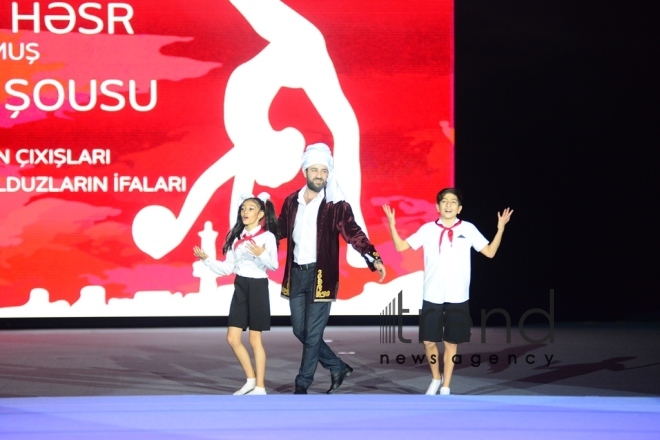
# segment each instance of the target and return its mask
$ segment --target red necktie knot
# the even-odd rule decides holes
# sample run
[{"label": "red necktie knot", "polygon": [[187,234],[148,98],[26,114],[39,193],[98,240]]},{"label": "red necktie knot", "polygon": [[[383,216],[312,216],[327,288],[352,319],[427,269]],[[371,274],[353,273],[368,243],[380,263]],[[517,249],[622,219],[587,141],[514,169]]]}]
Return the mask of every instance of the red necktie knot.
[{"label": "red necktie knot", "polygon": [[253,238],[265,232],[266,232],[264,228],[261,228],[256,234],[252,235],[245,233],[238,239],[234,242],[233,247],[234,251],[241,243],[246,242],[254,242]]},{"label": "red necktie knot", "polygon": [[441,246],[444,234],[447,233],[449,240],[450,243],[453,247],[453,228],[457,226],[462,223],[462,220],[460,220],[450,227],[448,227],[444,226],[441,222],[441,220],[437,220],[435,223],[442,229],[440,236],[439,243],[439,251]]}]

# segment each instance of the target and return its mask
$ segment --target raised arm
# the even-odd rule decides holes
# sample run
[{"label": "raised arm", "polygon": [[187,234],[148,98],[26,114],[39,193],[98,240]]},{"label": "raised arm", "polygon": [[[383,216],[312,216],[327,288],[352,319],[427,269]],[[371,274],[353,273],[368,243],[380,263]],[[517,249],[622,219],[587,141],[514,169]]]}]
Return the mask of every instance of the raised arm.
[{"label": "raised arm", "polygon": [[395,226],[395,210],[385,203],[382,207],[387,217],[391,236],[395,246],[395,248],[398,252],[402,252],[406,250],[411,248],[407,241],[401,239]]},{"label": "raised arm", "polygon": [[497,232],[492,241],[481,250],[482,254],[490,258],[494,257],[501,243],[502,238],[505,226],[509,221],[513,212],[510,208],[506,208],[501,214],[497,212],[498,218]]}]

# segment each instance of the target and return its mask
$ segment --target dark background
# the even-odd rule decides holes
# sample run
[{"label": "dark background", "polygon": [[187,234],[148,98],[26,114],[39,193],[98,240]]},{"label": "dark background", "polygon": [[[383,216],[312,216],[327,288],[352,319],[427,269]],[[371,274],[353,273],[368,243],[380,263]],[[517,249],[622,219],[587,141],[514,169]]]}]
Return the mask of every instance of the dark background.
[{"label": "dark background", "polygon": [[[653,271],[658,253],[655,206],[658,108],[658,7],[656,1],[512,0],[455,0],[456,106],[456,183],[466,196],[461,217],[475,224],[490,239],[496,231],[497,212],[510,205],[515,211],[495,260],[473,254],[471,302],[473,320],[479,325],[480,309],[505,308],[515,325],[526,310],[540,308],[549,311],[549,291],[554,290],[554,322],[579,321],[651,322],[660,320],[660,286]],[[0,328],[226,325],[226,318],[202,318],[0,319]],[[378,318],[331,317],[331,324],[378,324]],[[274,324],[289,325],[288,318],[274,318]],[[537,314],[529,321],[549,322]],[[503,322],[490,318],[489,325]]]},{"label": "dark background", "polygon": [[660,289],[653,269],[657,260],[656,194],[658,99],[658,2],[647,1],[517,0],[492,1],[456,0],[456,184],[465,194],[462,217],[476,224],[488,238],[496,232],[496,212],[510,205],[515,211],[497,256],[491,261],[479,255],[473,256],[471,303],[475,321],[481,308],[504,307],[515,321],[528,309],[536,306],[549,311],[549,289],[555,289],[555,321],[651,321],[660,318]]}]

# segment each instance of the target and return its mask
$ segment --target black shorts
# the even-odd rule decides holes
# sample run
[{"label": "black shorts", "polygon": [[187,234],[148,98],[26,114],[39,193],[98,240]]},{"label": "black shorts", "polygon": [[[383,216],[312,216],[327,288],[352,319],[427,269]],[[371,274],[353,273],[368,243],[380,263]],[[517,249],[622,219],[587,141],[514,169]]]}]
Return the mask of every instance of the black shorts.
[{"label": "black shorts", "polygon": [[444,341],[456,344],[470,342],[472,322],[469,313],[469,300],[462,303],[451,303],[437,304],[426,301],[423,301],[422,311],[419,318],[419,342],[423,341],[440,342]]},{"label": "black shorts", "polygon": [[249,278],[236,275],[234,284],[235,290],[230,306],[228,321],[228,326],[241,328],[243,330],[249,327],[251,330],[260,331],[265,331],[270,330],[271,317],[270,312],[268,282],[268,278]]}]

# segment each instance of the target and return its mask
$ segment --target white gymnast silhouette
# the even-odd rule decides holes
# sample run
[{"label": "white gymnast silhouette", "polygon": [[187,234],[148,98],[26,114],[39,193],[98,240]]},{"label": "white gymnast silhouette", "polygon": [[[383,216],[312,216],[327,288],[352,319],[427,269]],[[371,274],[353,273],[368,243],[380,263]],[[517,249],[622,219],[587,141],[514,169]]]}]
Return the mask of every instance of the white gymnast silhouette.
[{"label": "white gymnast silhouette", "polygon": [[[322,34],[316,27],[288,6],[277,0],[230,0],[258,34],[270,43],[260,53],[234,70],[227,83],[224,105],[225,128],[234,147],[207,169],[192,186],[177,218],[165,207],[156,205],[146,206],[135,217],[132,228],[133,238],[139,249],[156,259],[163,257],[181,243],[216,190],[227,181],[234,177],[230,206],[229,223],[233,222],[240,194],[252,192],[254,184],[275,188],[293,179],[300,170],[301,156],[305,147],[305,140],[301,132],[291,126],[276,132],[269,123],[268,112],[273,100],[282,87],[302,88],[332,133],[334,144],[335,175],[354,211],[356,222],[367,232],[360,205],[361,175],[359,156],[359,129],[356,115],[342,90]],[[366,267],[363,258],[349,246],[347,256],[349,264],[355,267]]]}]

